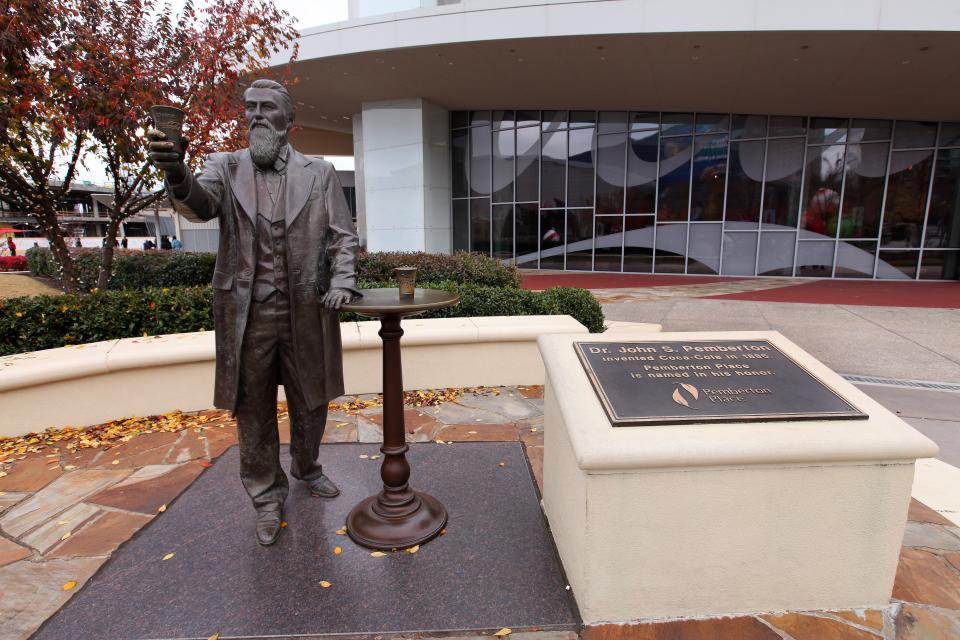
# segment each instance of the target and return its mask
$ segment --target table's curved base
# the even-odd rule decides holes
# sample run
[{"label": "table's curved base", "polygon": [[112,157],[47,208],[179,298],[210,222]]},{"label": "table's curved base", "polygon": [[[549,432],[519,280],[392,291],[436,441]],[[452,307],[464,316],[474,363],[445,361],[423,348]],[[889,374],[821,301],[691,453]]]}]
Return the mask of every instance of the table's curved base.
[{"label": "table's curved base", "polygon": [[379,498],[379,494],[368,497],[353,508],[347,517],[346,526],[350,538],[360,545],[373,549],[388,550],[405,548],[424,543],[438,535],[447,522],[447,513],[445,507],[437,500],[428,494],[415,491],[415,500],[420,504],[410,512],[400,517],[392,518],[379,515],[374,508]]}]

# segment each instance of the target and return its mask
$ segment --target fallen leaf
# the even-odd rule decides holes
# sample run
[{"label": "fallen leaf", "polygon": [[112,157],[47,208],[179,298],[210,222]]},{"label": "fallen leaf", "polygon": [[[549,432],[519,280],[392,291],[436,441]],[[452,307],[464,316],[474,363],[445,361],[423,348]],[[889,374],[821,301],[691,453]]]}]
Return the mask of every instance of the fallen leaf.
[{"label": "fallen leaf", "polygon": [[288,523],[285,521],[281,521],[280,525],[282,529],[288,526]]},{"label": "fallen leaf", "polygon": [[358,456],[360,457],[358,458],[363,459],[369,459],[370,456],[366,454],[362,454]]},{"label": "fallen leaf", "polygon": [[342,548],[339,546],[338,546],[334,548],[334,554],[338,555],[342,553]]},{"label": "fallen leaf", "polygon": [[509,635],[512,634],[512,629],[508,628],[501,628],[500,630],[493,634],[496,637],[504,637]]},{"label": "fallen leaf", "polygon": [[414,546],[407,549],[406,548],[406,552],[410,554],[414,554],[418,552],[420,548],[420,545],[414,545]]},{"label": "fallen leaf", "polygon": [[532,432],[536,432],[539,430],[536,428],[531,428],[530,431]]},{"label": "fallen leaf", "polygon": [[62,585],[62,589],[66,591],[73,589],[77,584],[77,582],[73,580],[71,580]]},{"label": "fallen leaf", "polygon": [[67,539],[71,536],[71,532],[68,532],[61,536],[60,540],[63,541]]},{"label": "fallen leaf", "polygon": [[77,467],[74,465],[68,465],[63,468],[68,471],[75,470]]},{"label": "fallen leaf", "polygon": [[381,557],[385,557],[387,554],[381,551],[374,551],[369,554],[373,557],[379,558]]},{"label": "fallen leaf", "polygon": [[167,506],[165,503],[158,508],[158,512],[161,513],[165,512],[167,508]]},{"label": "fallen leaf", "polygon": [[477,431],[473,430],[472,430],[467,433],[473,435],[474,435],[478,433]]},{"label": "fallen leaf", "polygon": [[434,441],[438,444],[445,444],[445,442],[441,439],[438,438]]},{"label": "fallen leaf", "polygon": [[116,465],[120,463],[119,459],[116,459],[111,462],[112,465]]},{"label": "fallen leaf", "polygon": [[206,460],[200,460],[200,465],[205,468],[209,468],[213,466],[211,462]]},{"label": "fallen leaf", "polygon": [[380,458],[380,455],[373,455],[369,457],[371,460],[375,460]]},{"label": "fallen leaf", "polygon": [[506,463],[505,462],[501,462],[497,465],[500,467],[505,467],[506,465]]},{"label": "fallen leaf", "polygon": [[176,555],[174,554],[176,553],[172,552],[167,554],[161,559],[164,561],[171,559]]},{"label": "fallen leaf", "polygon": [[346,535],[347,531],[346,527],[342,527],[336,531],[336,535]]},{"label": "fallen leaf", "polygon": [[62,526],[70,523],[70,521],[66,520],[60,520],[62,521],[58,521],[57,524],[58,526]]},{"label": "fallen leaf", "polygon": [[319,581],[319,585],[323,588],[328,588],[332,586],[332,584],[325,580]]},{"label": "fallen leaf", "polygon": [[446,531],[446,528],[444,528],[440,530],[439,535],[441,536],[445,535]]},{"label": "fallen leaf", "polygon": [[210,636],[207,640],[219,640],[220,638],[220,633],[218,632]]}]

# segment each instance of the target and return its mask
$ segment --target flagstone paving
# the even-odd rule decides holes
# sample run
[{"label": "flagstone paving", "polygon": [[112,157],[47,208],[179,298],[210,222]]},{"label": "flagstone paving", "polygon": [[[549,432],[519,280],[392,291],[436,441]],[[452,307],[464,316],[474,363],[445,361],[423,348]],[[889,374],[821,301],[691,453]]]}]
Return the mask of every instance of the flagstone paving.
[{"label": "flagstone paving", "polygon": [[[226,412],[209,411],[210,423],[178,432],[140,434],[111,448],[31,453],[4,466],[7,476],[0,478],[0,640],[26,638],[78,590],[116,548],[165,510],[222,452],[236,443],[235,423]],[[890,605],[882,609],[859,611],[776,612],[763,615],[693,620],[650,621],[627,625],[600,625],[573,632],[517,630],[510,636],[519,640],[691,640],[703,639],[772,640],[927,640],[960,638],[960,530],[937,512],[914,500],[908,512],[909,521]],[[438,441],[451,446],[470,441],[521,441],[538,486],[542,488],[543,443],[542,386],[500,388],[465,394],[454,402],[405,409],[408,442]],[[382,407],[376,406],[349,413],[329,413],[324,443],[382,441]],[[289,441],[289,424],[284,405],[279,406],[281,439]],[[463,640],[491,636],[457,636]],[[338,399],[341,407],[354,398]],[[400,636],[380,635],[382,640]]]}]

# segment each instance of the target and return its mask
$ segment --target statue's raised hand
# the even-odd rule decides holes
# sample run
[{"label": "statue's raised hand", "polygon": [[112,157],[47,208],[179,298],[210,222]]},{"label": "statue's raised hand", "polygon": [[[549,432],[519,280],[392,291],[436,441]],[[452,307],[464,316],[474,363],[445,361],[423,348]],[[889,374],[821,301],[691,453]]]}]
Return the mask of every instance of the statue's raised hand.
[{"label": "statue's raised hand", "polygon": [[182,148],[172,141],[168,141],[164,133],[155,129],[151,129],[146,133],[149,140],[148,147],[148,157],[153,164],[164,173],[168,181],[172,184],[178,184],[186,178],[187,170],[184,160],[185,154],[189,141],[184,137]]}]

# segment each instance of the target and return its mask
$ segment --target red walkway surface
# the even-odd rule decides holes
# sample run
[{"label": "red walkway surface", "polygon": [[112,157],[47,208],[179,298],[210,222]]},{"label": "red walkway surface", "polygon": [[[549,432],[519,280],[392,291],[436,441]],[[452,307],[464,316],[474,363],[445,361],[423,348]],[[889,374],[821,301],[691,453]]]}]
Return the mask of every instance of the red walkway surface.
[{"label": "red walkway surface", "polygon": [[593,289],[624,288],[634,288],[660,286],[673,286],[703,284],[735,281],[745,279],[734,277],[671,275],[649,274],[583,273],[560,273],[534,274],[522,272],[522,286],[526,289],[540,290],[557,286]]},{"label": "red walkway surface", "polygon": [[822,280],[779,288],[748,292],[708,296],[712,299],[727,299],[759,301],[884,306],[935,308],[960,308],[960,282],[910,282]]}]

